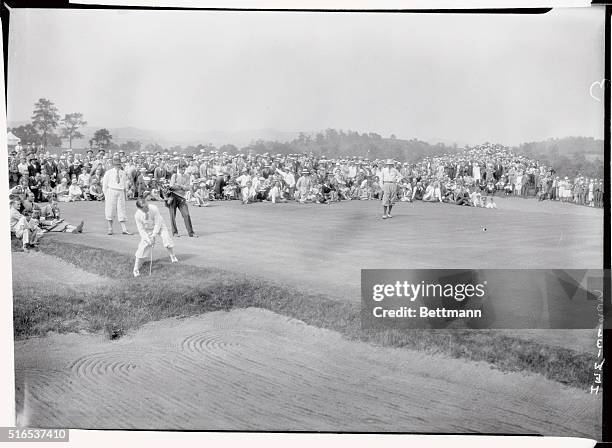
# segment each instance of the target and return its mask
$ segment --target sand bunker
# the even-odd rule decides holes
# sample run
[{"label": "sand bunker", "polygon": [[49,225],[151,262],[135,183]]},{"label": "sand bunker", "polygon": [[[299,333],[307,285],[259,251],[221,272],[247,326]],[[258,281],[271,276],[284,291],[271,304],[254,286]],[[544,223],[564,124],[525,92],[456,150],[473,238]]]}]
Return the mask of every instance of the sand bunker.
[{"label": "sand bunker", "polygon": [[16,342],[15,352],[18,414],[20,423],[39,427],[234,430],[381,431],[522,433],[600,438],[601,396],[590,395],[587,391],[566,387],[537,375],[498,372],[483,364],[434,356],[402,349],[382,348],[343,339],[338,333],[320,329],[264,310],[252,309],[217,312],[186,319],[170,319],[148,324],[117,342],[108,341],[101,336],[69,334]]}]

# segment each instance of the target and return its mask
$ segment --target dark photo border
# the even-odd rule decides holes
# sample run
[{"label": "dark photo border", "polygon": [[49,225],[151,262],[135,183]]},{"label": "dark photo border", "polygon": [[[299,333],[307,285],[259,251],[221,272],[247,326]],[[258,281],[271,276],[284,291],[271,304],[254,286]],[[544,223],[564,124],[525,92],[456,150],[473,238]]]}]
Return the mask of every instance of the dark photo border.
[{"label": "dark photo border", "polygon": [[[352,13],[441,14],[503,14],[508,15],[545,14],[553,8],[448,9],[293,9],[223,8],[169,7],[73,4],[66,0],[5,0],[0,9],[0,18],[2,23],[5,91],[5,107],[8,103],[8,93],[7,89],[10,18],[11,9],[55,9],[78,10],[121,10],[144,11],[238,11],[261,12],[286,12],[298,14],[304,12],[335,12]],[[605,48],[604,119],[604,181],[607,189],[604,196],[603,239],[604,248],[603,255],[603,269],[608,270],[612,269],[610,251],[611,238],[610,231],[610,137],[611,119],[610,115],[611,97],[611,73],[610,54],[612,50],[611,35],[612,6],[608,2],[601,0],[593,0],[592,6],[605,7],[605,29],[604,34]],[[612,444],[612,388],[607,387],[607,381],[612,381],[612,288],[610,284],[610,275],[604,275],[604,314],[606,321],[603,332],[603,355],[608,361],[603,364],[602,425],[601,441],[597,446]],[[385,432],[384,434],[473,435],[508,435],[517,436],[521,434],[483,433],[421,433]],[[287,431],[251,431],[203,430],[185,432],[276,433],[287,433]],[[325,431],[330,434],[377,434],[370,432],[355,432]],[[292,433],[322,433],[319,431],[291,431]],[[538,434],[522,434],[526,436],[538,436]],[[158,430],[162,432],[184,432],[174,431]],[[121,429],[108,431],[125,431]]]}]

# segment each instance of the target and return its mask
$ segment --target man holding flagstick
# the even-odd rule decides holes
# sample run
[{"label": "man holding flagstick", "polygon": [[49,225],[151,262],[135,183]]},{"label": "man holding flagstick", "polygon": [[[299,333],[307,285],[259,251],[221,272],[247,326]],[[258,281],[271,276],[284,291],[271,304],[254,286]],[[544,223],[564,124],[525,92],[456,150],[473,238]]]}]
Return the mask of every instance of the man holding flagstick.
[{"label": "man holding flagstick", "polygon": [[161,214],[156,206],[147,202],[146,198],[141,198],[136,201],[137,210],[134,217],[138,231],[141,237],[141,241],[135,254],[135,262],[133,272],[134,277],[140,276],[140,268],[145,259],[150,253],[152,261],[152,249],[158,237],[160,237],[164,246],[168,252],[172,263],[179,262],[174,253],[174,244],[171,236]]}]

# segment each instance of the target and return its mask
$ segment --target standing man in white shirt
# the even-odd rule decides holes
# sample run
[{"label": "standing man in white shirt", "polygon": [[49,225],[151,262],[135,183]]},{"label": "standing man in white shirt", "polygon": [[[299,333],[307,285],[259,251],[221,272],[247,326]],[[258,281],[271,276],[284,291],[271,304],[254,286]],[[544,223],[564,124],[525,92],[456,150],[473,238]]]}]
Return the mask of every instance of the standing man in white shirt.
[{"label": "standing man in white shirt", "polygon": [[115,213],[122,229],[122,234],[127,235],[131,235],[126,226],[126,208],[127,184],[127,175],[122,166],[120,157],[116,155],[112,158],[113,168],[107,170],[103,178],[102,187],[104,193],[105,203],[105,213],[108,224],[108,235],[113,235],[113,220]]},{"label": "standing man in white shirt", "polygon": [[392,218],[391,212],[394,202],[397,197],[397,183],[401,177],[399,171],[395,168],[395,164],[393,160],[387,159],[385,166],[381,171],[380,178],[380,183],[383,193],[383,219]]},{"label": "standing man in white shirt", "polygon": [[137,228],[141,238],[138,248],[135,254],[135,262],[133,270],[134,277],[140,276],[140,268],[143,262],[149,255],[155,243],[157,238],[161,238],[163,245],[168,252],[172,263],[179,262],[174,253],[174,244],[167,227],[156,205],[148,204],[147,199],[141,198],[136,201],[137,210],[134,216]]}]

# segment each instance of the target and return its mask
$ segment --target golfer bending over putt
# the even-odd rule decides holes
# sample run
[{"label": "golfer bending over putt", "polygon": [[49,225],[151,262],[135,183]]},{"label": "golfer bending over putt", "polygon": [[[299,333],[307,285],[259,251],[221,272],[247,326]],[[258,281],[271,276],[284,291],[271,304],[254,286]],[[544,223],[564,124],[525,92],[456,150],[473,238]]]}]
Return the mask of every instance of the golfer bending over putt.
[{"label": "golfer bending over putt", "polygon": [[136,205],[138,209],[135,214],[135,220],[137,228],[141,238],[138,248],[135,254],[135,262],[133,272],[134,277],[140,276],[140,268],[144,260],[149,256],[157,238],[161,236],[162,243],[168,252],[172,263],[178,262],[173,249],[174,246],[173,241],[160,212],[156,206],[148,203],[146,199],[143,198],[136,201]]}]

